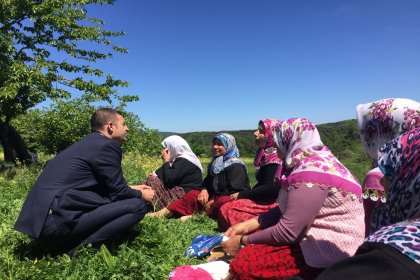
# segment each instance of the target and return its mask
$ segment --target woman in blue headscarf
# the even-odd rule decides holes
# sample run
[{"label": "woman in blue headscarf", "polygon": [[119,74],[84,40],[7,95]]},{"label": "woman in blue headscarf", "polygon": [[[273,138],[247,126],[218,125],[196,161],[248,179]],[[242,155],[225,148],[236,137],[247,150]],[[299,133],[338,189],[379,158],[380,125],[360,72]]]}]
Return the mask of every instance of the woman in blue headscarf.
[{"label": "woman in blue headscarf", "polygon": [[225,203],[230,201],[230,196],[231,194],[250,189],[250,184],[246,168],[244,162],[239,159],[239,151],[236,145],[235,139],[232,135],[225,133],[217,133],[213,139],[213,160],[209,163],[207,176],[205,177],[203,185],[205,188],[199,193],[198,200],[203,206],[211,217],[217,218],[220,212],[220,207]]}]

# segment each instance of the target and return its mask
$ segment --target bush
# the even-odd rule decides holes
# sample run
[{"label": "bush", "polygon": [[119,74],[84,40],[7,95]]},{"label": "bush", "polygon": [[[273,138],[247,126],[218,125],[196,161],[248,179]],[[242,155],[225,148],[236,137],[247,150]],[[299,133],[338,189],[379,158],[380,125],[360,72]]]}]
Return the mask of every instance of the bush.
[{"label": "bush", "polygon": [[[73,99],[65,102],[61,101],[54,102],[49,108],[42,110],[36,109],[30,110],[25,114],[12,121],[12,123],[21,134],[22,137],[30,150],[50,154],[56,154],[82,138],[90,132],[90,121],[92,113],[98,108],[80,99]],[[150,155],[157,155],[161,148],[160,143],[163,139],[156,131],[145,127],[145,126],[135,114],[123,111],[129,131],[128,140],[122,147],[127,151],[139,151],[143,154]]]}]

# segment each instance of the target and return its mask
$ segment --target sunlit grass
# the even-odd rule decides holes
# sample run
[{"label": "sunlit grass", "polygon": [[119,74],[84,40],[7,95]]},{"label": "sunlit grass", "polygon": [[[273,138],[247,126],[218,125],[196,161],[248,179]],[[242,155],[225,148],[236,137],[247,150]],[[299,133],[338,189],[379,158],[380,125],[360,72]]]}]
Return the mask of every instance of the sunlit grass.
[{"label": "sunlit grass", "polygon": [[[186,258],[183,254],[194,236],[203,233],[216,233],[217,223],[206,216],[199,214],[182,224],[177,219],[156,219],[146,218],[137,225],[132,233],[132,238],[118,247],[112,255],[105,247],[97,253],[91,253],[83,250],[77,257],[72,259],[65,255],[53,257],[35,242],[28,237],[14,230],[13,226],[27,193],[41,171],[43,165],[48,158],[43,156],[44,161],[39,166],[12,168],[0,173],[0,279],[167,279],[170,271],[175,267],[186,264],[196,264],[202,262],[201,260]],[[162,162],[159,157],[147,157],[134,153],[128,153],[123,156],[123,170],[129,184],[135,184],[146,178],[148,174],[160,166]],[[252,158],[242,158],[246,164],[252,186],[255,184],[255,171]],[[361,174],[366,169],[357,165],[347,164],[350,169],[360,169]],[[205,170],[211,158],[200,158]]]}]

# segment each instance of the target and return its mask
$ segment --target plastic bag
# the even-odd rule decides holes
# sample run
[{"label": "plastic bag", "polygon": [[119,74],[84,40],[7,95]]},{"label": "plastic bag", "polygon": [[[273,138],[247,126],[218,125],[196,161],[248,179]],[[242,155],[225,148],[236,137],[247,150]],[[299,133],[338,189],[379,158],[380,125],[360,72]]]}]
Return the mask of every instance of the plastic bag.
[{"label": "plastic bag", "polygon": [[211,249],[221,244],[223,238],[223,234],[219,235],[209,234],[202,234],[195,237],[190,245],[184,254],[184,256],[195,257],[201,258],[204,257],[210,253]]}]

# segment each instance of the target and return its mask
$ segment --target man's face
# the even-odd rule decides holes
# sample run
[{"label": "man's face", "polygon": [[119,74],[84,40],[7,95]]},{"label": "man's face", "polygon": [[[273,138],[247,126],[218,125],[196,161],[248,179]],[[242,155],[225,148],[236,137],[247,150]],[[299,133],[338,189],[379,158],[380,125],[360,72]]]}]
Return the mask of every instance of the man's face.
[{"label": "man's face", "polygon": [[112,126],[112,131],[111,138],[121,143],[121,144],[127,140],[128,127],[127,127],[123,116],[117,114],[115,123],[111,123],[110,125]]}]

